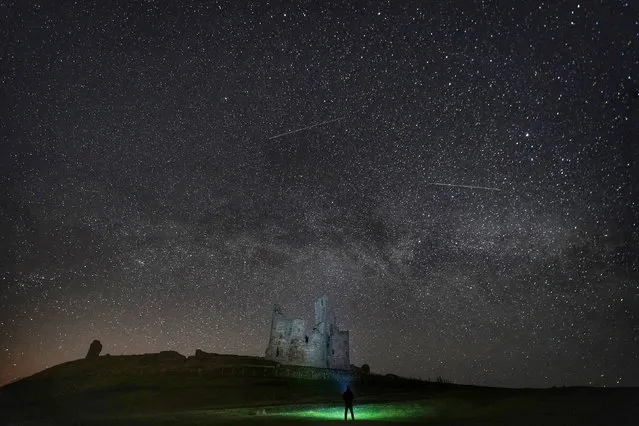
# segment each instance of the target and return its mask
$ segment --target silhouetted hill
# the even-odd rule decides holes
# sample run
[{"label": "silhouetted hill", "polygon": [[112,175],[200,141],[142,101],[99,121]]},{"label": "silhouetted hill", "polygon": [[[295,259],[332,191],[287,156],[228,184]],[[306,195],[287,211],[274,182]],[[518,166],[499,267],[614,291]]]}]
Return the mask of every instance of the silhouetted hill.
[{"label": "silhouetted hill", "polygon": [[513,412],[531,412],[535,415],[554,413],[588,419],[615,416],[616,424],[624,424],[624,412],[638,412],[638,389],[563,388],[540,390],[520,390],[466,386],[410,380],[390,375],[361,374],[357,369],[350,371],[334,371],[301,367],[284,366],[258,357],[209,354],[199,351],[196,356],[186,357],[176,352],[121,356],[101,356],[95,359],[82,359],[61,364],[0,388],[0,412],[6,421],[18,424],[32,420],[53,419],[58,424],[70,424],[71,420],[84,424],[161,424],[163,419],[169,424],[206,424],[183,419],[185,413],[215,413],[221,409],[254,407],[270,407],[297,404],[339,404],[342,390],[347,383],[355,390],[358,405],[369,403],[404,403],[408,401],[436,406],[439,418],[472,418],[476,416],[503,418]]},{"label": "silhouetted hill", "polygon": [[[155,354],[115,356],[101,356],[96,359],[81,359],[58,365],[3,387],[0,407],[4,412],[42,414],[57,416],[68,415],[83,417],[92,416],[98,413],[139,413],[211,408],[256,406],[296,402],[327,401],[338,399],[343,386],[357,378],[357,373],[334,371],[329,380],[316,380],[318,373],[324,375],[326,370],[293,366],[281,366],[276,362],[257,357],[210,354],[198,351],[196,355],[188,358],[176,352],[163,352]],[[380,383],[367,384],[368,393],[392,392],[405,389],[407,382],[419,387],[421,382],[406,380],[395,380],[382,376],[371,375],[366,378]],[[387,385],[396,382],[396,387]]]}]

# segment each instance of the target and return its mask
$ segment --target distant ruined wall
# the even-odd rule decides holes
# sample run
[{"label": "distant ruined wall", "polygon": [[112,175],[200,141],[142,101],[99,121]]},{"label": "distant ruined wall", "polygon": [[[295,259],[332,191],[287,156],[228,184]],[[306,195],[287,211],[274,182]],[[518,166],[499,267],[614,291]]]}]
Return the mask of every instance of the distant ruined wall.
[{"label": "distant ruined wall", "polygon": [[327,310],[328,306],[328,300],[327,296],[323,296],[314,301],[315,319],[315,327],[320,333],[325,334],[326,332]]},{"label": "distant ruined wall", "polygon": [[349,344],[349,332],[340,330],[335,327],[335,329],[332,333],[328,350],[328,367],[334,369],[347,369],[350,367]]},{"label": "distant ruined wall", "polygon": [[308,367],[293,365],[281,365],[274,369],[274,375],[281,377],[288,377],[311,380],[335,380],[343,382],[346,381],[354,382],[360,380],[361,375],[354,371],[333,369]]},{"label": "distant ruined wall", "polygon": [[274,305],[269,344],[266,353],[266,358],[272,360],[280,362],[285,362],[288,358],[288,347],[290,339],[291,329],[291,320],[283,316],[279,305]]},{"label": "distant ruined wall", "polygon": [[315,321],[314,329],[317,331],[317,335],[314,340],[313,345],[313,361],[312,366],[326,368],[328,368],[327,351],[329,343],[328,328],[327,322],[328,300],[327,296],[323,296],[314,301]]},{"label": "distant ruined wall", "polygon": [[305,365],[306,359],[306,337],[305,333],[306,329],[306,322],[301,319],[291,319],[291,330],[288,351],[287,364]]},{"label": "distant ruined wall", "polygon": [[276,361],[284,365],[291,365],[338,369],[346,370],[350,368],[349,347],[349,336],[348,331],[342,331],[336,326],[334,316],[329,316],[328,299],[325,295],[314,301],[314,314],[315,323],[312,330],[307,332],[305,320],[285,318],[279,305],[274,305],[269,343],[265,353],[265,359]]},{"label": "distant ruined wall", "polygon": [[314,330],[309,337],[309,341],[306,349],[307,353],[307,360],[306,365],[314,367],[325,368],[326,366],[326,362],[324,356],[324,349],[326,345],[325,341],[325,337],[318,330]]}]

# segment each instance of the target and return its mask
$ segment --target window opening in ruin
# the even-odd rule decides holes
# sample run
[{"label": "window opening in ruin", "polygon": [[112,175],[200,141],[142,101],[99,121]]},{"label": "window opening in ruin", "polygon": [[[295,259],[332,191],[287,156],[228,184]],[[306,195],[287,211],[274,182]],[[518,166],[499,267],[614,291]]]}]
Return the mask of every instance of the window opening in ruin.
[{"label": "window opening in ruin", "polygon": [[307,344],[309,340],[308,336],[305,336],[305,341]]},{"label": "window opening in ruin", "polygon": [[280,351],[279,347],[277,347],[276,353],[276,357],[279,357]]},{"label": "window opening in ruin", "polygon": [[333,349],[332,351],[332,355],[335,355],[335,351]]}]

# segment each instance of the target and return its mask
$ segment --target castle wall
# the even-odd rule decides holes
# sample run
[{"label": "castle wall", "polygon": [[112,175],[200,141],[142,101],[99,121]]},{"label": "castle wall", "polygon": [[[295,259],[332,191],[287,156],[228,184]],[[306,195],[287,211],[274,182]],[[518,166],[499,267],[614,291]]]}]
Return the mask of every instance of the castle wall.
[{"label": "castle wall", "polygon": [[326,341],[325,336],[316,329],[315,328],[309,337],[309,342],[306,349],[307,355],[307,365],[309,366],[321,368],[326,368],[326,360],[325,355]]},{"label": "castle wall", "polygon": [[328,300],[327,296],[323,296],[314,301],[315,319],[315,323],[314,327],[321,333],[323,334],[328,331],[326,326],[327,316]]},{"label": "castle wall", "polygon": [[335,369],[350,369],[349,339],[349,331],[343,331],[336,329],[328,342],[330,343],[328,350],[328,368]]},{"label": "castle wall", "polygon": [[287,357],[288,363],[298,365],[306,365],[307,359],[306,361],[307,356],[306,345],[307,345],[305,331],[306,333],[306,322],[301,319],[291,319],[291,328],[289,346]]},{"label": "castle wall", "polygon": [[266,359],[276,361],[284,365],[310,366],[320,368],[350,369],[349,348],[349,336],[348,331],[341,331],[336,327],[333,315],[329,321],[328,301],[327,296],[319,297],[314,303],[315,313],[315,323],[311,332],[307,334],[305,321],[297,318],[293,319],[285,317],[277,304],[274,308],[269,343],[265,355]]},{"label": "castle wall", "polygon": [[289,345],[292,327],[292,320],[287,318],[282,315],[280,308],[277,306],[274,308],[269,343],[265,356],[268,359],[285,363],[288,361],[289,349]]}]

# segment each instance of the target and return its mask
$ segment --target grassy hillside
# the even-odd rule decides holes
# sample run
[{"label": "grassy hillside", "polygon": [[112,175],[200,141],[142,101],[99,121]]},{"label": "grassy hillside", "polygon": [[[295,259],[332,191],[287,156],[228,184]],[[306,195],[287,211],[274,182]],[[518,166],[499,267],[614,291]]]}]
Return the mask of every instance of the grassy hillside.
[{"label": "grassy hillside", "polygon": [[[218,356],[206,359],[185,358],[175,352],[149,355],[101,357],[95,360],[78,360],[53,367],[30,377],[0,388],[0,411],[3,420],[17,424],[38,424],[31,421],[53,420],[57,424],[124,425],[199,425],[216,423],[310,424],[341,419],[340,394],[346,383],[338,380],[308,380],[284,377],[251,375],[272,367],[274,363],[256,357]],[[402,421],[418,421],[433,424],[545,424],[635,424],[633,419],[639,418],[639,392],[635,389],[608,389],[574,388],[538,390],[519,390],[436,384],[370,375],[350,383],[357,396],[356,412],[360,419],[376,420],[378,424]]]},{"label": "grassy hillside", "polygon": [[[94,360],[78,360],[58,365],[2,388],[0,396],[0,410],[17,418],[42,417],[74,417],[83,418],[100,416],[173,412],[188,410],[287,404],[299,402],[323,402],[338,401],[346,383],[335,380],[308,380],[283,377],[262,377],[264,367],[274,367],[276,363],[261,358],[221,355],[207,359],[185,358],[175,353],[127,356],[104,356]],[[381,395],[407,392],[412,388],[424,387],[422,382],[395,380],[371,375],[367,383],[353,383],[363,401]]]}]

